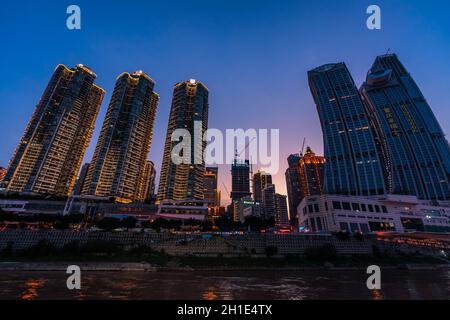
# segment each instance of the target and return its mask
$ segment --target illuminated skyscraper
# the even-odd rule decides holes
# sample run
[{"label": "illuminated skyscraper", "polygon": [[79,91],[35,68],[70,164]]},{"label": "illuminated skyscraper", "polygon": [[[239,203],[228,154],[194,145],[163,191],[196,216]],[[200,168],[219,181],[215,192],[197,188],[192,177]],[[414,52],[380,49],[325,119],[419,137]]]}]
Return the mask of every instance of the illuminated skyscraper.
[{"label": "illuminated skyscraper", "polygon": [[[174,86],[172,102],[166,137],[158,191],[158,201],[166,200],[203,200],[204,196],[204,176],[205,166],[203,157],[203,153],[206,143],[202,138],[208,126],[208,113],[209,109],[208,98],[209,93],[207,88],[204,84],[192,79],[191,80],[178,83]],[[185,160],[181,163],[174,163],[171,158],[171,154],[174,147],[181,143],[180,141],[172,141],[172,134],[178,129],[183,129],[190,134],[191,139],[190,150],[190,154],[179,154]]]},{"label": "illuminated skyscraper", "polygon": [[361,88],[361,93],[382,147],[382,154],[386,164],[386,173],[389,192],[399,194],[405,194],[416,195],[419,199],[438,200],[450,200],[450,147],[439,124],[427,102],[412,78],[395,54],[391,54],[377,57],[371,69],[368,73],[366,81]]},{"label": "illuminated skyscraper", "polygon": [[261,171],[257,171],[253,176],[253,192],[254,200],[257,202],[261,203],[262,201],[262,192],[267,185],[272,184],[272,176],[268,173]]},{"label": "illuminated skyscraper", "polygon": [[6,169],[2,167],[0,167],[0,182],[2,181],[6,174]]},{"label": "illuminated skyscraper", "polygon": [[152,197],[154,196],[155,188],[155,182],[156,172],[153,161],[146,161],[143,173],[142,180],[142,184],[141,182],[139,193],[140,193],[139,198],[149,202],[156,200]]},{"label": "illuminated skyscraper", "polygon": [[125,201],[144,201],[144,195],[140,191],[144,182],[144,173],[151,142],[154,122],[159,96],[153,91],[154,82],[148,75],[141,71],[137,71],[132,74],[123,73],[117,77],[116,83],[94,154],[83,188],[83,194],[102,196],[112,196]]},{"label": "illuminated skyscraper", "polygon": [[13,192],[29,192],[62,196],[70,194],[74,185],[85,151],[92,136],[95,120],[104,95],[104,90],[94,84],[96,76],[89,68],[80,64],[70,69],[60,64],[56,68],[38,104],[12,157],[4,180],[7,185],[7,190]]},{"label": "illuminated skyscraper", "polygon": [[322,194],[323,177],[325,162],[325,158],[321,156],[317,156],[310,147],[307,147],[305,154],[301,156],[299,161],[300,175],[300,182],[302,198],[307,196],[314,195],[318,195]]},{"label": "illuminated skyscraper", "polygon": [[347,68],[344,63],[337,63],[324,65],[308,72],[309,84],[317,109],[321,123],[324,141],[324,151],[326,159],[324,189],[325,193],[333,194],[359,195],[364,196],[385,194],[387,190],[385,186],[383,167],[380,159],[374,134],[370,127],[369,119],[360,97],[359,93]]}]

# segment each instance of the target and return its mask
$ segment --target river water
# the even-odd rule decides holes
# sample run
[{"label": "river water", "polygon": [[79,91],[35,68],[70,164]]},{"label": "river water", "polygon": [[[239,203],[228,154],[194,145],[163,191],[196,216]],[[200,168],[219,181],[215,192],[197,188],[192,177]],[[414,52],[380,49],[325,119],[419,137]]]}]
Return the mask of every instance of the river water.
[{"label": "river water", "polygon": [[381,271],[381,290],[368,290],[366,286],[367,276],[364,271],[327,271],[319,270],[297,271],[233,271],[211,272],[116,272],[82,272],[81,278],[82,284],[81,290],[68,290],[66,286],[67,275],[62,271],[41,272],[5,271],[0,274],[0,299],[202,299],[206,300],[225,299],[399,299],[450,299],[450,270],[424,271],[413,271],[390,269]]}]

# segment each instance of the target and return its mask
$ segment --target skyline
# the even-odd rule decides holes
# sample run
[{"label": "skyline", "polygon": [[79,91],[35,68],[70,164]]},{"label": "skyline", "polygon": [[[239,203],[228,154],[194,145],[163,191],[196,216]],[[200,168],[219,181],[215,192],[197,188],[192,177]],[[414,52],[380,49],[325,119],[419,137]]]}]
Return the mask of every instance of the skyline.
[{"label": "skyline", "polygon": [[[307,83],[306,71],[323,64],[343,61],[347,64],[357,86],[361,85],[374,58],[389,48],[398,55],[419,85],[446,133],[450,132],[450,125],[441,121],[450,117],[448,106],[450,95],[443,77],[450,71],[446,59],[450,50],[450,46],[444,42],[450,26],[443,18],[446,10],[435,4],[418,5],[413,1],[405,2],[400,10],[390,3],[380,2],[383,12],[383,27],[381,31],[371,31],[365,28],[365,2],[351,1],[356,8],[343,7],[337,8],[335,4],[284,3],[279,5],[266,1],[256,3],[247,1],[238,12],[234,9],[235,2],[209,4],[200,0],[195,19],[191,21],[182,14],[188,8],[181,4],[172,12],[173,20],[163,21],[166,17],[151,16],[148,27],[139,20],[135,23],[144,27],[141,31],[135,26],[131,35],[127,25],[105,21],[112,17],[129,16],[146,8],[148,4],[137,4],[124,9],[114,2],[104,11],[98,9],[99,5],[79,1],[84,21],[80,31],[68,31],[65,27],[65,5],[26,6],[28,11],[13,9],[11,4],[6,4],[1,16],[1,30],[10,30],[5,36],[6,47],[1,69],[9,76],[0,80],[0,98],[6,107],[0,122],[4,136],[1,143],[0,166],[6,166],[54,68],[59,62],[67,65],[86,64],[97,74],[97,83],[106,90],[105,100],[110,101],[115,79],[120,73],[142,70],[155,80],[155,89],[161,97],[156,117],[153,141],[148,158],[155,162],[159,176],[173,84],[193,77],[210,88],[209,128],[280,128],[280,169],[273,179],[279,193],[287,194],[284,178],[288,155],[299,151],[303,138],[319,155],[323,154],[322,135],[317,114]],[[91,160],[107,107],[104,100],[97,118],[93,137],[84,158],[84,162]],[[231,190],[230,165],[221,165],[219,169],[219,185],[225,205],[230,195],[222,187],[222,182]],[[203,31],[209,45],[187,46],[185,41],[192,41],[191,37],[177,38],[185,28],[194,33]],[[40,46],[57,45],[46,51],[45,57],[26,55],[27,63],[23,63],[28,43],[38,53]],[[347,18],[342,24],[337,25],[332,17],[345,13]],[[324,29],[343,36],[345,40],[327,37]],[[416,37],[409,41],[403,36],[411,32],[410,27],[416,29]],[[269,79],[270,90],[265,91],[260,79]],[[223,13],[211,13],[211,6],[222,9]],[[168,4],[156,3],[153,8],[157,11]],[[323,24],[312,21],[308,14],[312,9],[314,18]],[[155,34],[147,33],[151,27],[157,27]],[[30,40],[26,44],[18,42],[15,38]],[[258,117],[261,108],[270,112]],[[43,14],[46,24],[38,25]],[[270,48],[266,48],[266,39],[271,39]],[[419,60],[427,60],[427,64],[413,62]],[[425,19],[432,11],[433,19]],[[180,25],[173,22],[177,19],[181,19]],[[95,18],[88,13],[95,10]],[[234,14],[230,22],[227,14]],[[426,33],[433,27],[433,35]],[[179,53],[178,48],[183,48],[185,53]],[[402,27],[400,21],[409,21]],[[324,46],[334,50],[323,51]],[[30,28],[22,28],[25,22]],[[362,48],[356,52],[354,46]],[[418,41],[423,45],[416,48]],[[11,14],[4,17],[5,11]],[[205,26],[199,20],[207,22]]]}]

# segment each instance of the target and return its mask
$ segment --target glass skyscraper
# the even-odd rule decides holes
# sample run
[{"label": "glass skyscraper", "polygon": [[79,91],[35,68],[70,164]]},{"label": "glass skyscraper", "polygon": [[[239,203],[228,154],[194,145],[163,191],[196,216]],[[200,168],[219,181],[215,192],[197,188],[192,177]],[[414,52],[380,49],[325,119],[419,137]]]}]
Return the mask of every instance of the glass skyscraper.
[{"label": "glass skyscraper", "polygon": [[362,86],[360,90],[374,127],[381,143],[381,149],[386,165],[388,188],[391,193],[416,195],[419,199],[438,200],[450,200],[450,148],[442,130],[425,98],[412,78],[395,54],[390,54],[377,57],[372,67],[368,73],[366,81]]},{"label": "glass skyscraper", "polygon": [[315,102],[321,123],[324,141],[324,155],[326,159],[325,169],[324,192],[329,194],[366,195],[377,195],[386,193],[383,172],[383,167],[380,161],[377,144],[369,123],[369,119],[351,75],[344,63],[336,63],[321,66],[308,72],[309,85]]},{"label": "glass skyscraper", "polygon": [[[174,86],[172,102],[165,143],[157,198],[158,201],[167,200],[204,200],[204,177],[205,167],[203,153],[207,143],[202,138],[207,129],[209,105],[208,100],[209,91],[205,85],[193,79],[178,83]],[[188,131],[191,137],[191,149],[189,161],[178,164],[173,162],[171,158],[171,153],[175,146],[182,142],[176,141],[172,141],[172,134],[178,129],[183,129]],[[199,125],[197,133],[196,125]],[[201,145],[196,145],[199,141]],[[183,154],[182,157],[188,157]]]},{"label": "glass skyscraper", "polygon": [[92,70],[80,64],[70,69],[60,63],[56,68],[40,100],[10,161],[4,180],[9,192],[28,192],[61,196],[69,195],[73,188],[86,149],[92,136],[95,121],[104,95],[104,90],[93,83],[96,77]]},{"label": "glass skyscraper", "polygon": [[132,74],[123,73],[117,77],[116,83],[102,128],[83,188],[83,194],[102,196],[111,196],[128,201],[145,201],[142,184],[148,183],[145,178],[145,168],[151,142],[154,122],[159,96],[153,91],[154,82],[148,75],[141,71],[137,71]]}]

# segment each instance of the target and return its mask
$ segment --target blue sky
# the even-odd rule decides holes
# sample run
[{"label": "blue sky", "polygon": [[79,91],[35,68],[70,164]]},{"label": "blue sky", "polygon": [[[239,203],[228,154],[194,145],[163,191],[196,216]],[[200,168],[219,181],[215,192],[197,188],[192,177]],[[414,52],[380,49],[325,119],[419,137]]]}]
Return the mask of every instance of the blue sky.
[{"label": "blue sky", "polygon": [[[155,89],[161,97],[156,118],[154,135],[149,158],[160,166],[173,86],[176,82],[194,78],[205,83],[210,90],[209,126],[216,128],[279,128],[281,138],[280,171],[274,178],[278,192],[285,193],[284,171],[286,167],[286,157],[300,149],[303,137],[318,153],[322,153],[322,137],[318,117],[307,83],[306,71],[322,64],[345,61],[359,87],[375,56],[390,50],[397,53],[424,93],[446,133],[450,133],[450,94],[448,76],[450,72],[450,18],[450,1],[367,1],[351,0],[339,1],[233,0],[135,1],[62,1],[19,1],[1,4],[0,19],[1,50],[0,69],[0,131],[0,167],[6,165],[56,65],[62,63],[71,66],[81,63],[91,67],[98,76],[97,82],[107,93],[97,120],[95,133],[85,157],[86,162],[90,160],[117,75],[124,71],[144,70],[156,81]],[[82,30],[71,31],[66,28],[66,7],[71,4],[80,5],[82,15]],[[380,5],[382,12],[382,29],[374,31],[366,29],[366,7],[371,4]],[[229,166],[220,167],[222,182],[230,188]]]}]

